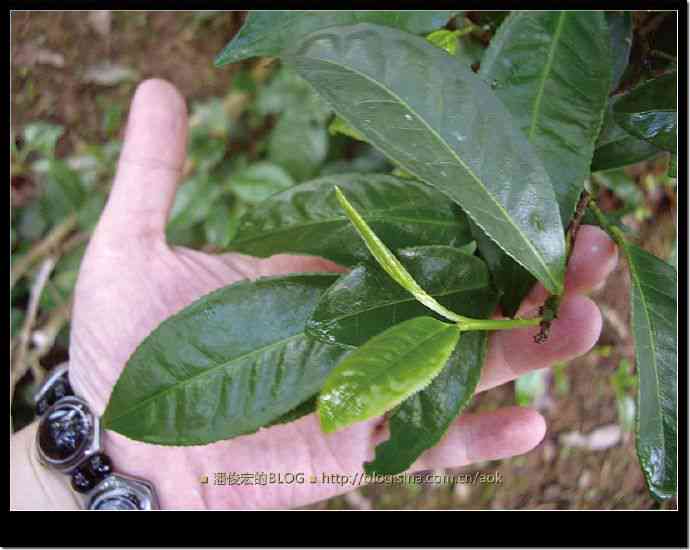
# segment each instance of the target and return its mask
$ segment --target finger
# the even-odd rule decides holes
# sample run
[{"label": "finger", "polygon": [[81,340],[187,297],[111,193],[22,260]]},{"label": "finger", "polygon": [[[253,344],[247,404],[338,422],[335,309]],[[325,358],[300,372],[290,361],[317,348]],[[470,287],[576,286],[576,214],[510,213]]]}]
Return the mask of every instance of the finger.
[{"label": "finger", "polygon": [[477,392],[480,392],[512,380],[529,371],[548,367],[557,362],[571,360],[589,351],[598,340],[602,326],[602,319],[598,308],[593,301],[582,295],[572,294],[564,297],[559,310],[559,318],[553,321],[547,342],[536,344],[533,337],[540,331],[539,327],[501,331],[496,331],[491,335],[487,360]]},{"label": "finger", "polygon": [[[614,270],[618,261],[618,250],[612,239],[601,229],[595,226],[583,225],[579,229],[571,257],[568,264],[568,270],[566,275],[565,288],[567,293],[587,293],[601,285]],[[534,287],[521,306],[518,315],[522,316],[528,311],[543,304],[548,294],[542,285],[538,284]]]},{"label": "finger", "polygon": [[546,424],[544,418],[532,409],[520,407],[508,407],[494,411],[462,415],[450,428],[440,443],[435,447],[425,452],[412,467],[412,471],[418,470],[455,467],[488,460],[496,460],[526,453],[538,445],[542,440],[546,432]]},{"label": "finger", "polygon": [[151,79],[139,84],[131,105],[123,146],[111,192],[97,229],[98,236],[130,246],[141,240],[163,240],[165,227],[185,160],[187,133],[187,112],[184,99],[173,85],[163,80]]}]

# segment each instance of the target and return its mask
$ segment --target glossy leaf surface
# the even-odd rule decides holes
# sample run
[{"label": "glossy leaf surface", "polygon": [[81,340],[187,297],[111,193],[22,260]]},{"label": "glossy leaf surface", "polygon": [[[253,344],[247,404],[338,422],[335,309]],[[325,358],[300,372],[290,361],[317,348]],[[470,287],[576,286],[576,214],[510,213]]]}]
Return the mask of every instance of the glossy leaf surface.
[{"label": "glossy leaf surface", "polygon": [[[431,313],[428,309],[389,277],[379,266],[370,262],[354,268],[351,272],[340,277],[334,285],[323,294],[307,326],[308,333],[326,342],[360,346],[376,335],[400,322]],[[483,313],[483,305],[494,300],[494,293],[489,286],[489,276],[484,262],[457,249],[445,246],[423,246],[398,250],[398,258],[414,279],[433,297],[449,309],[466,316],[475,317],[478,312]]]},{"label": "glossy leaf surface", "polygon": [[324,379],[349,349],[320,342],[305,335],[304,326],[322,292],[335,280],[331,274],[299,275],[237,283],[207,295],[165,321],[145,339],[130,358],[114,389],[103,418],[105,427],[137,440],[166,445],[190,445],[207,443],[253,432],[287,413],[318,392]]},{"label": "glossy leaf surface", "polygon": [[[375,458],[372,462],[364,464],[366,473],[396,474],[408,469],[424,451],[436,445],[442,438],[450,425],[470,402],[480,378],[486,355],[489,337],[489,333],[485,331],[463,333],[451,356],[441,372],[427,387],[407,399],[393,411],[388,420],[390,436],[387,441],[377,446]],[[486,318],[492,313],[496,300],[488,297],[479,303],[466,305],[463,314],[478,318]]]},{"label": "glossy leaf surface", "polygon": [[503,22],[482,59],[480,74],[491,86],[535,148],[551,179],[560,209],[563,226],[567,226],[573,214],[589,170],[596,140],[598,136],[607,102],[611,77],[611,63],[609,31],[603,12],[587,11],[517,11],[510,14]]},{"label": "glossy leaf surface", "polygon": [[335,185],[340,188],[383,241],[393,249],[418,245],[437,244],[461,246],[470,242],[472,238],[466,218],[459,208],[440,193],[422,183],[380,174],[361,174],[353,173],[325,177],[303,183],[272,197],[249,212],[242,218],[236,240],[229,247],[234,250],[261,257],[287,252],[309,254],[327,258],[343,265],[351,265],[372,259],[369,252],[337,201],[334,191]]},{"label": "glossy leaf surface", "polygon": [[413,296],[418,301],[433,311],[453,321],[459,321],[460,317],[440,304],[422,288],[416,280],[410,274],[404,266],[385,244],[380,239],[347,199],[340,189],[336,187],[335,190],[338,201],[376,261],[392,279]]},{"label": "glossy leaf surface", "polygon": [[557,205],[549,177],[535,152],[491,89],[458,60],[420,37],[376,25],[335,27],[309,36],[283,56],[328,101],[338,114],[375,146],[413,175],[435,187],[454,200],[503,248],[538,277],[551,292],[559,293],[563,287],[565,243]]},{"label": "glossy leaf surface", "polygon": [[454,350],[460,336],[459,326],[452,324],[447,324],[429,317],[418,317],[399,324],[373,338],[360,348],[354,351],[341,361],[328,377],[319,395],[317,410],[322,428],[326,432],[331,432],[382,414],[391,409],[408,397],[428,385],[443,368]]},{"label": "glossy leaf surface", "polygon": [[216,67],[258,56],[277,56],[286,47],[308,34],[321,29],[338,25],[348,25],[367,22],[397,28],[415,34],[427,33],[444,26],[455,12],[451,11],[368,11],[364,10],[326,11],[275,10],[271,11],[251,11],[239,32],[217,57],[215,61]]},{"label": "glossy leaf surface", "polygon": [[616,102],[625,97],[625,94],[620,94],[610,99],[601,132],[597,141],[591,167],[592,172],[614,169],[619,168],[651,158],[662,151],[650,143],[632,135],[619,126],[615,119],[613,110]]},{"label": "glossy leaf surface", "polygon": [[639,383],[637,429],[637,452],[650,491],[658,499],[670,498],[676,492],[677,448],[677,298],[676,293],[677,277],[675,269],[662,260],[631,244],[625,244],[625,251],[629,265],[632,287],[632,325],[635,342],[636,361]]},{"label": "glossy leaf surface", "polygon": [[650,80],[638,86],[617,101],[613,108],[615,121],[625,130],[632,135],[648,142],[655,146],[668,151],[676,152],[677,101],[676,94],[677,81],[675,71]]},{"label": "glossy leaf surface", "polygon": [[435,446],[442,438],[450,425],[470,402],[480,377],[485,358],[488,339],[488,333],[484,332],[463,333],[450,358],[439,375],[424,389],[408,398],[392,412],[388,421],[390,433],[389,439],[376,447],[375,460],[364,464],[365,471],[370,474],[395,474],[403,472],[411,466],[423,452]]}]

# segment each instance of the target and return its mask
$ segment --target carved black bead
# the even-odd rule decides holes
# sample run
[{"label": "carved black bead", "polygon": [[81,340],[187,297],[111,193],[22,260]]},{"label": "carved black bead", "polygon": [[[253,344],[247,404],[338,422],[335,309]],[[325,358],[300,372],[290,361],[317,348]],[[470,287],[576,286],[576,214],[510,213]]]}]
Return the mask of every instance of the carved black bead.
[{"label": "carved black bead", "polygon": [[49,459],[57,461],[65,461],[79,451],[87,441],[92,427],[91,419],[81,408],[70,404],[59,405],[48,413],[41,421],[39,428],[39,437],[41,449]]},{"label": "carved black bead", "polygon": [[88,469],[77,468],[72,474],[71,479],[71,485],[74,490],[81,493],[86,493],[95,487],[97,483],[97,481]]},{"label": "carved black bead", "polygon": [[99,481],[103,479],[112,472],[112,464],[108,456],[102,453],[99,453],[94,455],[89,459],[88,464],[89,469],[95,479]]}]

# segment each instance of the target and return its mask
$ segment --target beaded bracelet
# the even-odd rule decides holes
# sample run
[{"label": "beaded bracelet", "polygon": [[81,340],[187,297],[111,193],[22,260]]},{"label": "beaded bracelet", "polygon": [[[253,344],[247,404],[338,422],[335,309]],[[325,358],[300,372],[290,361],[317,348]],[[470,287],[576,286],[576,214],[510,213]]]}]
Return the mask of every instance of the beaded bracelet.
[{"label": "beaded bracelet", "polygon": [[98,510],[145,510],[158,509],[157,497],[151,482],[113,472],[110,458],[103,452],[100,419],[94,414],[84,400],[74,395],[67,376],[68,364],[63,364],[52,371],[35,396],[36,412],[40,419],[36,437],[39,461],[45,466],[71,476],[71,488],[76,492],[85,495],[87,509]]}]

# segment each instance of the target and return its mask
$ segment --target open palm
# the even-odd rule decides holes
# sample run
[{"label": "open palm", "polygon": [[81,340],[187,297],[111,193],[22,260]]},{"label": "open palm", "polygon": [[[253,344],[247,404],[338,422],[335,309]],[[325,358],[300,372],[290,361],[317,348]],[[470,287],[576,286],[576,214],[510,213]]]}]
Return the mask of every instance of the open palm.
[{"label": "open palm", "polygon": [[[335,271],[343,269],[320,258],[280,255],[264,260],[237,254],[210,255],[184,248],[172,248],[165,243],[164,230],[185,158],[187,115],[184,101],[173,86],[161,80],[149,80],[140,85],[133,101],[118,171],[106,208],[90,242],[81,270],[76,290],[70,348],[70,378],[77,393],[85,397],[99,415],[103,412],[111,391],[130,354],[159,323],[204,294],[242,279],[296,272]],[[192,447],[164,447],[132,441],[112,432],[105,432],[105,446],[119,471],[148,479],[156,486],[163,508],[269,508],[301,506],[351,490],[353,486],[322,477],[333,474],[353,476],[360,472],[362,463],[373,458],[375,446],[387,437],[385,422],[376,418],[330,435],[322,434],[314,414],[294,422],[216,444]],[[593,347],[602,326],[598,308],[582,294],[603,282],[618,261],[616,248],[600,229],[583,226],[569,266],[567,282],[568,293],[547,344],[533,343],[534,328],[494,333],[479,391],[513,380],[519,374],[578,356]],[[545,434],[545,421],[535,410],[512,407],[479,414],[466,414],[453,424],[440,444],[421,457],[412,470],[462,466],[473,462],[507,457],[526,452],[538,444]],[[253,485],[215,485],[214,473],[291,474],[304,483]],[[523,313],[535,308],[546,294],[537,287],[523,305]],[[210,482],[200,483],[205,475]]]}]

